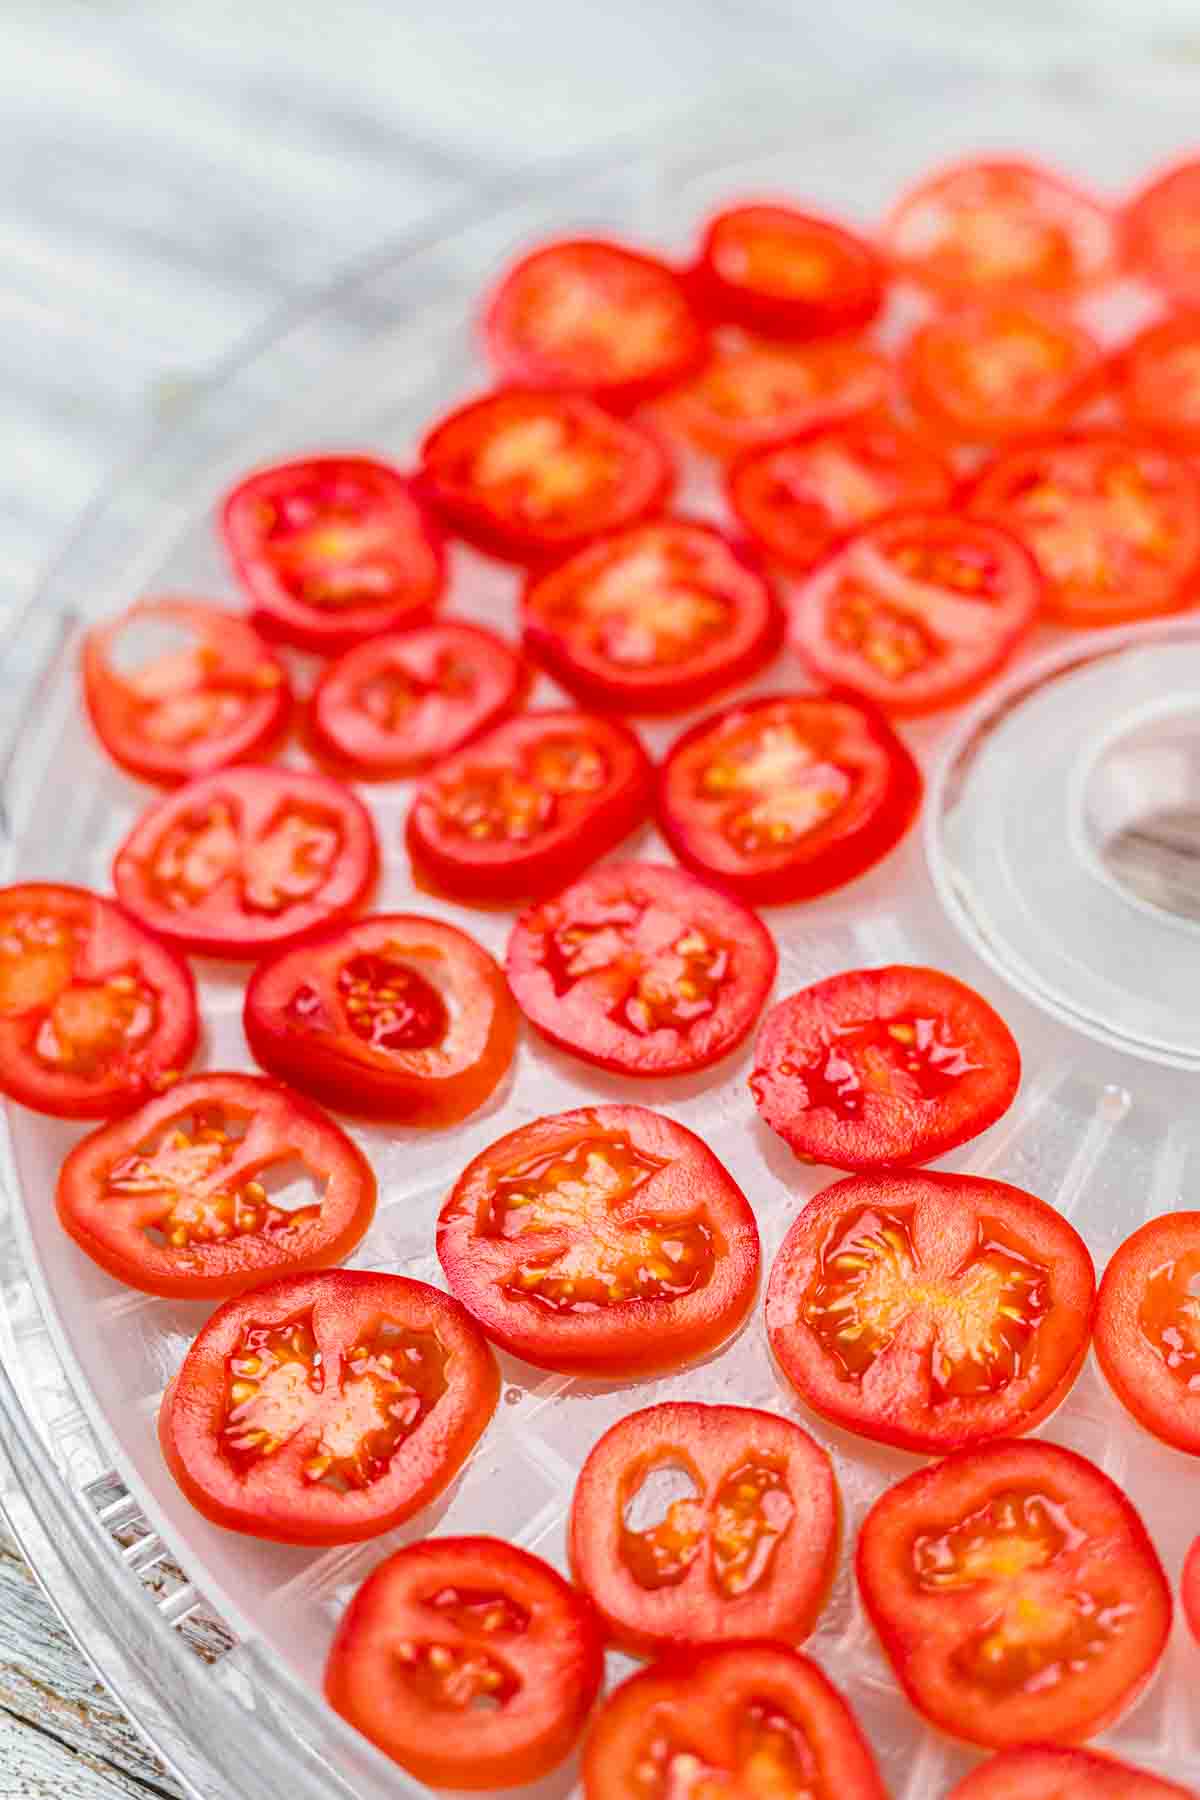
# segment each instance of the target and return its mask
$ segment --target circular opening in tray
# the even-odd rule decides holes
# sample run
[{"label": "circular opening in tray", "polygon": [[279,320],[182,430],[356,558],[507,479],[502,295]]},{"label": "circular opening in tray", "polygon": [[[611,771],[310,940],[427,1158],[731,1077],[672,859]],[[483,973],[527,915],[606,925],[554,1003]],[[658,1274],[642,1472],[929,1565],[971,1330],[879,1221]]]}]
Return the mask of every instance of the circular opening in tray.
[{"label": "circular opening in tray", "polygon": [[1117,734],[1099,746],[1084,783],[1082,824],[1087,843],[1106,875],[1132,898],[1178,918],[1200,923],[1200,698],[1184,709],[1171,708],[1120,726]]}]

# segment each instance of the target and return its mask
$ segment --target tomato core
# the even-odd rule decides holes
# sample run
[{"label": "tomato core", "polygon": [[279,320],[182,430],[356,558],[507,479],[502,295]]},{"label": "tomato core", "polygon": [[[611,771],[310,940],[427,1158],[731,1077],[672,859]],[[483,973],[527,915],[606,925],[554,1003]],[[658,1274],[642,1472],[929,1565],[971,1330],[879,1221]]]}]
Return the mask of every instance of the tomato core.
[{"label": "tomato core", "polygon": [[1154,1270],[1146,1284],[1138,1313],[1138,1324],[1147,1342],[1188,1393],[1200,1393],[1200,1250],[1168,1260]]},{"label": "tomato core", "polygon": [[340,969],[336,984],[345,1006],[350,1029],[361,1038],[377,1046],[394,1050],[426,1049],[442,1042],[449,1027],[449,1012],[437,987],[408,965],[376,953],[363,953],[352,958]]},{"label": "tomato core", "polygon": [[603,924],[563,924],[547,935],[541,955],[557,996],[569,992],[577,982],[602,970],[619,971],[623,962],[630,966],[630,981],[607,1011],[611,1020],[644,1036],[664,1028],[683,1029],[714,1012],[721,991],[728,983],[731,964],[730,947],[694,925],[686,927],[677,937],[650,950],[653,903],[631,900],[611,906]]},{"label": "tomato core", "polygon": [[238,883],[241,903],[247,911],[275,914],[318,893],[328,880],[342,848],[342,832],[334,817],[313,808],[288,805],[281,807],[265,834],[243,848],[233,802],[216,797],[207,807],[170,823],[152,850],[144,870],[145,887],[159,904],[179,910],[189,909],[223,883],[232,880]]}]

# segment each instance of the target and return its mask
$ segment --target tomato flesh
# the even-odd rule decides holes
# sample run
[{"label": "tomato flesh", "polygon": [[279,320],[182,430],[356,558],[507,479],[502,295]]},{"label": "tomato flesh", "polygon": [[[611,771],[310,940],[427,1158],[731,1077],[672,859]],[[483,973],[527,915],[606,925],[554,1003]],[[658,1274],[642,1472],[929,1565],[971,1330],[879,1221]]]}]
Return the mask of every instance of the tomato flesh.
[{"label": "tomato flesh", "polygon": [[1116,362],[1118,389],[1127,421],[1136,430],[1185,454],[1200,452],[1200,319],[1194,312],[1171,316],[1144,329],[1119,355]]},{"label": "tomato flesh", "polygon": [[950,442],[985,443],[1007,442],[1060,426],[1102,391],[1102,354],[1098,343],[1080,326],[1027,301],[1006,300],[976,306],[935,319],[918,328],[904,350],[903,371],[908,397],[929,432]]},{"label": "tomato flesh", "polygon": [[1196,259],[1200,248],[1200,161],[1184,161],[1163,172],[1136,196],[1126,209],[1122,223],[1124,256],[1134,272],[1163,288],[1174,300],[1192,305],[1200,300],[1200,273]]},{"label": "tomato flesh", "polygon": [[1196,1800],[1193,1791],[1097,1752],[1059,1746],[1039,1745],[1006,1750],[978,1768],[954,1787],[947,1800]]},{"label": "tomato flesh", "polygon": [[686,437],[697,449],[723,457],[873,412],[885,402],[891,379],[890,366],[881,352],[853,337],[836,337],[797,344],[750,343],[720,345],[700,372],[665,398],[658,409],[665,423]]},{"label": "tomato flesh", "polygon": [[767,335],[798,338],[861,329],[881,310],[884,294],[884,263],[871,245],[837,223],[780,205],[751,204],[731,208],[712,219],[705,229],[694,281],[705,308],[717,318]]},{"label": "tomato flesh", "polygon": [[1095,1347],[1100,1366],[1117,1397],[1144,1427],[1176,1448],[1200,1456],[1200,1309],[1195,1296],[1200,1287],[1200,1212],[1175,1212],[1151,1220],[1128,1238],[1113,1255],[1102,1280],[1097,1306]]},{"label": "tomato flesh", "polygon": [[1200,1645],[1200,1537],[1193,1544],[1185,1562],[1181,1590],[1185,1615],[1193,1636]]}]

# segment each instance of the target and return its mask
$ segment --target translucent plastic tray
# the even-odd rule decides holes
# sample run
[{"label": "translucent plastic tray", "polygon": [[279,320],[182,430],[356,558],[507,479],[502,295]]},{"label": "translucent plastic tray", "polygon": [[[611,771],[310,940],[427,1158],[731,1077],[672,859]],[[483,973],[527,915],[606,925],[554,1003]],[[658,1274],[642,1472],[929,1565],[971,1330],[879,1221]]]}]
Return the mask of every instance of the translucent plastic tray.
[{"label": "translucent plastic tray", "polygon": [[[223,1534],[192,1512],[164,1471],[153,1431],[158,1400],[206,1309],[127,1293],[99,1272],[58,1232],[52,1204],[56,1167],[79,1130],[10,1110],[0,1238],[0,1495],[44,1581],[86,1649],[191,1791],[225,1800],[391,1796],[422,1791],[329,1713],[316,1688],[333,1625],[353,1586],[396,1544],[434,1531],[502,1534],[564,1566],[564,1519],[575,1473],[589,1446],[616,1417],[667,1396],[737,1401],[796,1415],[832,1449],[843,1497],[847,1549],[866,1507],[915,1460],[876,1449],[809,1419],[772,1370],[759,1313],[718,1356],[666,1380],[614,1386],[549,1377],[508,1360],[497,1418],[451,1492],[404,1531],[358,1547],[314,1553]],[[682,251],[705,209],[737,192],[783,190],[870,222],[905,181],[948,155],[1006,146],[1033,150],[1118,191],[1195,134],[1194,94],[1061,78],[1013,91],[957,73],[901,107],[861,94],[817,117],[781,92],[750,96],[617,169],[576,171],[536,197],[487,208],[439,238],[385,259],[265,340],[94,511],[22,625],[8,670],[46,659],[5,777],[2,875],[106,884],[110,853],[147,795],[108,765],[91,740],[75,693],[78,628],[149,590],[235,597],[211,530],[213,503],[232,476],[255,460],[312,447],[370,447],[405,462],[423,421],[485,378],[468,325],[479,287],[518,245],[551,231],[603,229]],[[949,1165],[983,1170],[1033,1189],[1074,1218],[1100,1263],[1143,1218],[1195,1199],[1200,1168],[1196,1077],[1134,1059],[1053,1019],[1000,979],[946,918],[917,832],[886,865],[839,896],[768,915],[781,949],[779,993],[846,966],[897,959],[940,963],[978,984],[1009,1017],[1025,1052],[1026,1079],[1011,1114]],[[379,1171],[382,1206],[355,1264],[439,1280],[432,1229],[441,1198],[467,1159],[497,1135],[539,1115],[601,1097],[649,1102],[701,1132],[748,1192],[760,1222],[766,1266],[798,1208],[830,1175],[804,1171],[758,1121],[746,1087],[747,1053],[703,1077],[648,1086],[597,1074],[524,1037],[511,1078],[481,1115],[445,1135],[354,1129]],[[845,1553],[835,1591],[809,1647],[853,1701],[897,1797],[936,1800],[974,1758],[926,1731],[899,1695],[858,1605]],[[1128,1489],[1149,1523],[1173,1580],[1199,1521],[1196,1466],[1135,1431],[1090,1364],[1046,1434],[1091,1456]],[[1133,1762],[1200,1783],[1200,1654],[1178,1625],[1161,1678],[1108,1742]],[[209,964],[201,971],[207,1031],[198,1067],[249,1067],[239,1025],[240,974]],[[512,628],[514,580],[506,571],[456,550],[450,608]],[[387,856],[380,907],[431,909],[411,888],[400,839],[408,787],[369,790]],[[438,904],[435,909],[502,952],[510,916]],[[536,1790],[545,1800],[571,1792],[578,1773],[572,1763]],[[788,656],[758,685],[775,690],[804,681]],[[910,734],[927,763],[938,757],[944,725]],[[665,853],[649,829],[631,848],[651,858]],[[698,477],[687,503],[714,504]],[[658,750],[676,726],[645,733]]]}]

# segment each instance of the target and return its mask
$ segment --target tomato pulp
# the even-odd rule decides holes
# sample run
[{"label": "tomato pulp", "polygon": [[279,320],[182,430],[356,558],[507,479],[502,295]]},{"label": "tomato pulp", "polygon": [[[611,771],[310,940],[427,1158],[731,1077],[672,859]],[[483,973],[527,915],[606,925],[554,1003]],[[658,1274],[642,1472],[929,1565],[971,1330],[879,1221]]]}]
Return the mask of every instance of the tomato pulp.
[{"label": "tomato pulp", "polygon": [[1185,1614],[1194,1639],[1200,1644],[1200,1537],[1193,1544],[1186,1559],[1183,1574],[1181,1591]]},{"label": "tomato pulp", "polygon": [[1097,1304],[1095,1349],[1100,1366],[1117,1397],[1145,1428],[1176,1448],[1200,1456],[1200,1313],[1195,1296],[1200,1284],[1200,1212],[1176,1212],[1150,1220],[1120,1246],[1105,1269]]},{"label": "tomato pulp", "polygon": [[1124,256],[1134,272],[1165,289],[1174,300],[1190,304],[1200,301],[1200,270],[1197,263],[1197,248],[1200,244],[1200,160],[1185,160],[1160,173],[1128,205],[1121,220]]},{"label": "tomato pulp", "polygon": [[693,282],[702,304],[715,317],[770,336],[801,338],[863,328],[880,312],[884,297],[885,265],[876,250],[865,240],[834,221],[778,204],[743,204],[719,213],[706,225]]},{"label": "tomato pulp", "polygon": [[902,370],[909,399],[929,432],[950,442],[983,443],[1008,442],[1062,425],[1104,390],[1104,365],[1100,346],[1085,329],[1057,313],[1025,300],[997,300],[938,317],[919,327],[905,347]]},{"label": "tomato pulp", "polygon": [[800,433],[872,413],[885,403],[892,381],[891,367],[881,351],[852,336],[838,336],[801,343],[722,342],[698,373],[661,400],[658,410],[665,423],[688,439],[698,449],[723,458]]},{"label": "tomato pulp", "polygon": [[1181,452],[1194,455],[1200,450],[1200,315],[1190,312],[1171,316],[1144,329],[1116,358],[1116,380],[1126,419],[1132,428]]},{"label": "tomato pulp", "polygon": [[972,1772],[954,1787],[947,1800],[1195,1800],[1195,1792],[1094,1751],[1038,1744],[1005,1751]]}]

